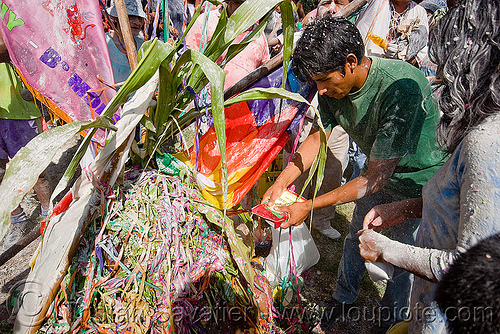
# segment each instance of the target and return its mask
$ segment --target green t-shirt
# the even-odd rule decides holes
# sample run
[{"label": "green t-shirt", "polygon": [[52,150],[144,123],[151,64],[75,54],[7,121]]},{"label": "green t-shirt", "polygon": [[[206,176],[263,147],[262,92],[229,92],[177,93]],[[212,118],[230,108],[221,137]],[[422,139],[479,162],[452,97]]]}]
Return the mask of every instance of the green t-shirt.
[{"label": "green t-shirt", "polygon": [[319,96],[319,109],[322,122],[327,131],[340,124],[368,157],[376,159],[401,159],[384,190],[399,198],[412,198],[421,196],[422,187],[443,163],[444,153],[439,149],[436,138],[436,126],[440,116],[435,96],[431,94],[428,81],[418,69],[403,61],[370,57],[372,62],[367,78],[362,88],[340,100],[324,95]]},{"label": "green t-shirt", "polygon": [[33,101],[26,101],[21,97],[20,92],[25,88],[20,78],[10,63],[0,63],[0,119],[33,119],[41,116],[41,112]]}]

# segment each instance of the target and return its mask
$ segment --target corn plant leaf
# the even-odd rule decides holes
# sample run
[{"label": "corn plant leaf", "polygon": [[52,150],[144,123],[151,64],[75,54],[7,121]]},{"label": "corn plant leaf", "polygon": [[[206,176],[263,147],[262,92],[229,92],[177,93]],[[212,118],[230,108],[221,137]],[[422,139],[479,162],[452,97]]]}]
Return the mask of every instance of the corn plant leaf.
[{"label": "corn plant leaf", "polygon": [[245,278],[252,289],[253,289],[254,279],[254,273],[253,269],[251,265],[251,261],[250,257],[251,255],[250,250],[238,236],[234,228],[232,220],[225,216],[224,226],[224,230],[227,236],[233,258],[235,261],[240,271]]},{"label": "corn plant leaf", "polygon": [[282,20],[283,34],[284,39],[283,58],[283,76],[282,83],[283,87],[285,87],[290,59],[291,57],[293,47],[294,29],[295,24],[293,16],[293,9],[290,1],[286,0],[280,3],[280,8]]},{"label": "corn plant leaf", "polygon": [[246,1],[240,5],[236,11],[228,18],[224,40],[224,44],[230,44],[241,34],[247,30],[256,22],[262,18],[278,4],[283,0],[255,0],[253,1]]},{"label": "corn plant leaf", "polygon": [[[315,185],[313,194],[312,205],[314,205],[314,201],[316,197],[318,191],[321,186],[324,175],[324,172],[327,154],[327,144],[326,133],[318,111],[315,107],[314,110],[318,120],[319,129],[320,133],[320,147],[319,152],[312,164],[310,168],[308,176],[301,191],[301,197],[305,189],[312,179],[317,169],[317,177]],[[312,225],[313,212],[311,212],[310,219],[310,229]]]},{"label": "corn plant leaf", "polygon": [[230,99],[225,101],[224,104],[226,107],[236,103],[260,99],[275,99],[273,98],[289,99],[304,103],[311,105],[308,101],[298,93],[293,93],[282,88],[252,88],[237,95]]},{"label": "corn plant leaf", "polygon": [[10,220],[10,214],[19,204],[28,191],[30,191],[37,181],[40,174],[45,170],[52,160],[60,147],[82,130],[82,126],[95,126],[99,127],[103,125],[103,120],[97,120],[93,122],[87,121],[74,122],[65,125],[52,128],[50,131],[41,133],[32,140],[25,146],[19,150],[12,160],[8,163],[3,181],[0,185],[0,218],[0,241],[6,233]]},{"label": "corn plant leaf", "polygon": [[164,131],[165,124],[173,109],[175,105],[175,96],[177,88],[177,84],[171,74],[168,62],[163,62],[159,69],[159,78],[160,78],[158,94],[158,101],[154,115],[154,119],[153,123],[157,130],[157,134],[159,135]]},{"label": "corn plant leaf", "polygon": [[253,41],[260,37],[264,30],[267,24],[268,19],[271,14],[271,12],[262,20],[261,20],[259,24],[239,43],[230,45],[227,53],[221,65],[222,67],[233,58]]},{"label": "corn plant leaf", "polygon": [[[221,56],[227,47],[225,44],[228,43],[224,40],[228,17],[227,15],[227,11],[224,7],[219,17],[218,23],[209,41],[204,50],[201,49],[198,51],[202,52],[214,62]],[[200,44],[200,48],[203,46]]]},{"label": "corn plant leaf", "polygon": [[[112,117],[121,105],[127,101],[131,94],[146,83],[154,74],[164,59],[170,56],[174,53],[174,47],[154,39],[153,41],[144,45],[144,49],[141,46],[140,53],[142,57],[138,65],[127,79],[122,87],[106,107],[101,115],[104,117]],[[51,201],[63,190],[65,189],[75,172],[90,143],[92,138],[97,129],[92,129],[86,136],[82,142],[55,189],[51,197]],[[147,51],[143,51],[147,47]]]},{"label": "corn plant leaf", "polygon": [[211,96],[211,104],[214,127],[217,137],[219,148],[221,155],[221,165],[223,185],[223,193],[224,203],[226,203],[227,195],[227,169],[226,146],[225,120],[224,105],[224,98],[223,94],[224,90],[225,72],[215,63],[201,53],[195,50],[189,49],[181,55],[172,71],[172,76],[177,78],[177,74],[182,68],[182,66],[188,62],[192,62],[194,66],[199,66],[199,67],[210,82]]}]

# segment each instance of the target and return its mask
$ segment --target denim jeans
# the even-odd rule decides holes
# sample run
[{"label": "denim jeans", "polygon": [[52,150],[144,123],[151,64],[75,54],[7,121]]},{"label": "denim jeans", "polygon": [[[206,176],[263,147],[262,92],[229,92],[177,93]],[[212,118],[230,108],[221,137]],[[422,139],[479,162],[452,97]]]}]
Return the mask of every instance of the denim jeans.
[{"label": "denim jeans", "polygon": [[[359,241],[356,233],[362,229],[363,219],[370,209],[377,205],[393,202],[399,200],[381,190],[376,193],[367,196],[357,201],[352,220],[349,227],[349,233],[345,239],[343,253],[338,270],[338,276],[336,288],[333,296],[337,301],[350,304],[354,302],[359,294],[360,286],[365,269],[364,261],[359,252]],[[392,281],[389,281],[382,300],[382,305],[385,313],[390,314],[390,319],[383,319],[387,322],[402,321],[406,319],[408,315],[408,308],[410,295],[413,279],[413,275],[402,269],[395,267],[395,269]],[[391,239],[413,245],[418,227],[420,223],[420,219],[408,219],[400,224],[392,227],[392,235]]]}]

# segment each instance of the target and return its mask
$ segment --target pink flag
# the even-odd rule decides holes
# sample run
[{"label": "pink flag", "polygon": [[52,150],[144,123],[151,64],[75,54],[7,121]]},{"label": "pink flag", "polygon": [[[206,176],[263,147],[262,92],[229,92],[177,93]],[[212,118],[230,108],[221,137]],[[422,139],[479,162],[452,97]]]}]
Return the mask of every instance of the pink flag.
[{"label": "pink flag", "polygon": [[[99,0],[0,0],[0,30],[7,46],[12,61],[29,87],[33,89],[37,97],[47,104],[62,118],[67,121],[75,121],[95,119],[103,110],[115,93],[112,89],[100,90],[104,85],[99,81],[98,76],[106,83],[114,83],[113,75],[103,29]],[[104,131],[99,131],[95,138],[102,146],[105,135]],[[116,115],[114,121],[120,117]]]}]

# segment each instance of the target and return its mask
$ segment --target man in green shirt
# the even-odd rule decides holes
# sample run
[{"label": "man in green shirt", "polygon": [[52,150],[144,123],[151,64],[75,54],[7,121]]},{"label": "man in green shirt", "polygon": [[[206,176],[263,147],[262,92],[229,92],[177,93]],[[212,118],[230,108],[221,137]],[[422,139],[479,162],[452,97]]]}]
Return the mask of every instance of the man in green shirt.
[{"label": "man in green shirt", "polygon": [[[418,69],[403,61],[364,57],[364,46],[360,33],[353,24],[343,19],[327,17],[308,26],[296,46],[293,56],[292,70],[300,78],[315,83],[318,89],[320,116],[328,137],[332,128],[340,124],[369,158],[363,174],[342,186],[316,198],[313,205],[311,200],[278,208],[289,213],[291,219],[282,228],[302,223],[312,209],[356,201],[356,206],[350,226],[350,230],[344,242],[344,252],[339,266],[336,290],[331,301],[324,311],[322,322],[333,323],[340,317],[348,318],[347,308],[358,296],[362,277],[365,269],[364,261],[359,254],[357,232],[362,229],[364,216],[373,206],[398,200],[421,196],[422,187],[442,164],[443,156],[437,145],[435,133],[439,115],[436,99],[427,91],[428,81]],[[271,205],[298,176],[310,167],[319,150],[320,134],[316,127],[298,150],[294,158],[264,195],[263,200]],[[380,315],[386,326],[395,321],[403,321],[406,317],[412,279],[410,274],[396,267],[392,283],[388,282],[382,303],[386,308],[380,309]],[[392,231],[393,239],[413,245],[415,233],[419,223],[419,219],[409,219]]]}]

